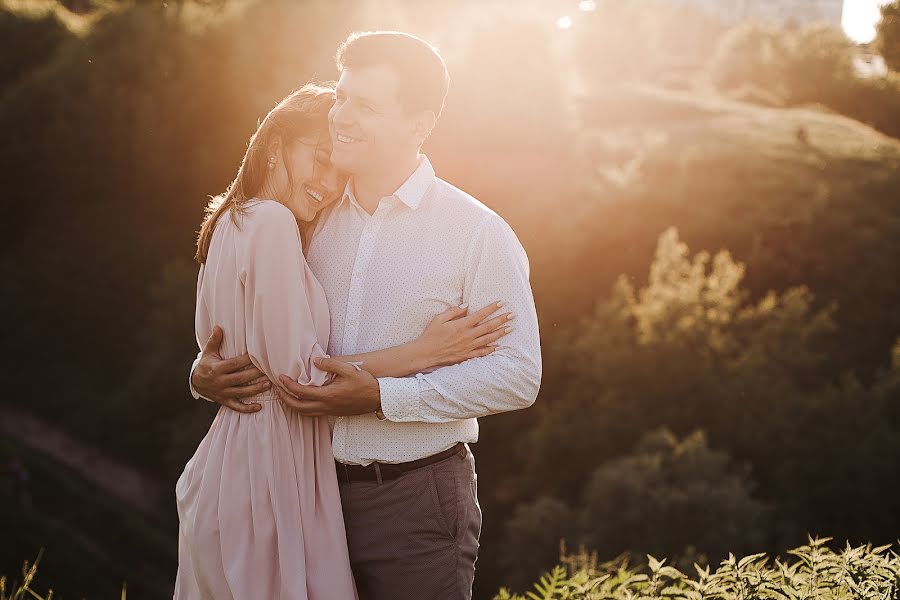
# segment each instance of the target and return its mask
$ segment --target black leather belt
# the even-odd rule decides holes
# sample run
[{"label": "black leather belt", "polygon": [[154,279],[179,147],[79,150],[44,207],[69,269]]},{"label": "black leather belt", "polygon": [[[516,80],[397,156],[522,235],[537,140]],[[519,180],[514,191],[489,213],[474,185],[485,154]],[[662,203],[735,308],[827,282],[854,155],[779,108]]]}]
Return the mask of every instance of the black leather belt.
[{"label": "black leather belt", "polygon": [[416,460],[396,464],[374,462],[366,466],[347,464],[335,461],[337,476],[340,482],[361,481],[379,481],[395,479],[406,472],[439,462],[456,454],[465,452],[466,448],[464,442],[459,442],[450,448],[439,453]]}]

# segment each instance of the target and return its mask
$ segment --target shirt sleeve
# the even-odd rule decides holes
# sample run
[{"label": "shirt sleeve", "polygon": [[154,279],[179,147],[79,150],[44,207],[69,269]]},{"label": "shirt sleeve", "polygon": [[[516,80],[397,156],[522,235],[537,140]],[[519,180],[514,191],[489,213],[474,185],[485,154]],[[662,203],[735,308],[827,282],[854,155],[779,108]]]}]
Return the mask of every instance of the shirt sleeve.
[{"label": "shirt sleeve", "polygon": [[206,397],[201,395],[197,392],[193,386],[192,381],[192,375],[194,371],[197,367],[201,359],[202,351],[197,354],[197,356],[193,362],[189,374],[189,386],[190,392],[194,399],[200,399],[202,398],[210,402],[214,402],[212,400]]},{"label": "shirt sleeve", "polygon": [[529,266],[526,253],[509,225],[493,213],[476,231],[465,259],[465,281],[462,300],[470,305],[470,310],[477,310],[498,300],[506,303],[500,312],[512,311],[517,317],[511,322],[512,332],[498,341],[499,346],[492,354],[410,377],[378,379],[381,393],[382,411],[389,420],[397,422],[442,422],[479,417],[528,407],[535,401],[540,384],[542,366],[537,316],[529,280]]},{"label": "shirt sleeve", "polygon": [[[198,399],[202,398],[209,402],[214,402],[214,401],[198,393],[193,386],[192,379],[193,372],[197,367],[202,357],[202,345],[201,340],[198,339],[198,344],[201,348],[191,366],[189,374],[189,386],[190,392],[194,399]],[[196,296],[197,305],[199,306],[201,295],[200,297],[201,284],[203,279],[206,263],[202,263],[199,268],[197,277]]]},{"label": "shirt sleeve", "polygon": [[323,385],[329,374],[315,366],[314,359],[328,356],[323,348],[327,347],[329,318],[327,305],[321,295],[311,293],[317,283],[303,256],[299,231],[292,212],[282,205],[269,200],[254,206],[250,217],[244,220],[244,229],[237,255],[244,292],[247,349],[251,360],[275,385],[282,387],[278,379],[283,373],[303,385]]}]

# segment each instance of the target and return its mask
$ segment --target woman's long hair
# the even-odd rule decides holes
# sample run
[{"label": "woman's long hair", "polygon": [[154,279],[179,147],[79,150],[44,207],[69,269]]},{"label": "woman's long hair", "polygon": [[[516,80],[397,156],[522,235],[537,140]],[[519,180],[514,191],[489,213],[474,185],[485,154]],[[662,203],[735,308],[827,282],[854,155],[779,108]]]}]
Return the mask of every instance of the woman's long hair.
[{"label": "woman's long hair", "polygon": [[[308,84],[290,94],[281,101],[266,115],[251,138],[235,178],[224,193],[211,198],[205,210],[205,217],[199,232],[195,259],[200,263],[205,263],[214,227],[220,217],[227,211],[236,225],[238,215],[243,213],[248,201],[258,194],[267,176],[267,150],[272,140],[279,139],[282,145],[282,156],[287,155],[291,145],[301,138],[318,137],[328,134],[327,115],[334,102],[335,95],[334,88],[324,84]],[[290,164],[286,162],[285,166],[291,188],[294,184]]]}]

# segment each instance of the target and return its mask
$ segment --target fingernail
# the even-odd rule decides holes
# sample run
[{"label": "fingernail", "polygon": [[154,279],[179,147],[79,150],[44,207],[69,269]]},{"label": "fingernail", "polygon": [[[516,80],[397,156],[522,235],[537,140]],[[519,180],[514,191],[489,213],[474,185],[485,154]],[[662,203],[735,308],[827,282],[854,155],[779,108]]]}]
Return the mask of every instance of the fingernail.
[{"label": "fingernail", "polygon": [[511,320],[515,318],[515,314],[511,313],[510,312],[507,316],[507,320]]},{"label": "fingernail", "polygon": [[466,309],[469,305],[468,303],[465,303],[458,306],[460,307],[458,308],[462,309]]},{"label": "fingernail", "polygon": [[505,303],[502,301],[501,301],[497,303],[497,307],[499,308],[503,307]]},{"label": "fingernail", "polygon": [[509,333],[513,331],[513,328],[511,327],[507,327],[505,330],[506,333]]}]

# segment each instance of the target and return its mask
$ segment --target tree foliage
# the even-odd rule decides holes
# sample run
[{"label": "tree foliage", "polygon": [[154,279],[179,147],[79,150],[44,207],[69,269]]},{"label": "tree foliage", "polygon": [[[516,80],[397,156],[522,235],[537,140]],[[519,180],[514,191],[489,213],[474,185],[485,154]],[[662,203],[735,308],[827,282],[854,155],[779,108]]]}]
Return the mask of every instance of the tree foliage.
[{"label": "tree foliage", "polygon": [[880,8],[881,17],[876,27],[877,33],[876,44],[887,65],[894,71],[900,71],[900,0],[884,3]]}]

